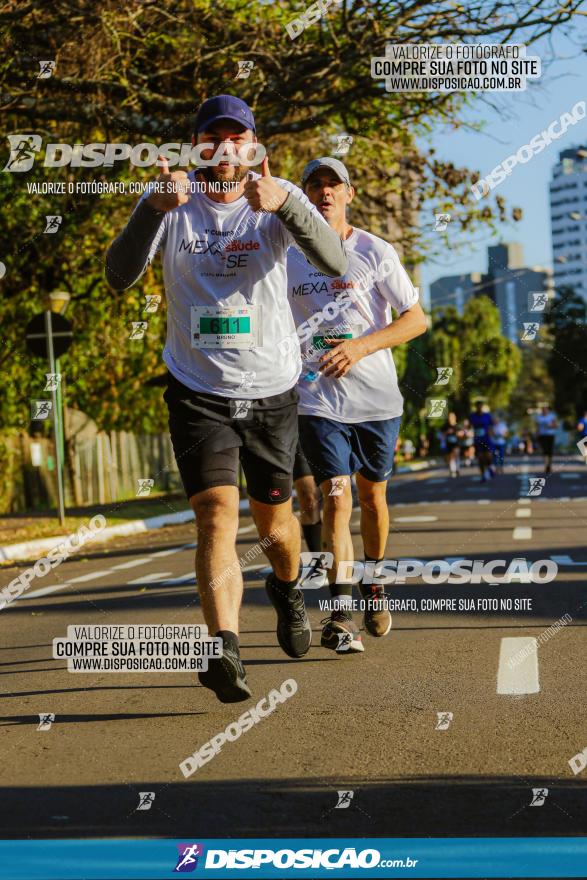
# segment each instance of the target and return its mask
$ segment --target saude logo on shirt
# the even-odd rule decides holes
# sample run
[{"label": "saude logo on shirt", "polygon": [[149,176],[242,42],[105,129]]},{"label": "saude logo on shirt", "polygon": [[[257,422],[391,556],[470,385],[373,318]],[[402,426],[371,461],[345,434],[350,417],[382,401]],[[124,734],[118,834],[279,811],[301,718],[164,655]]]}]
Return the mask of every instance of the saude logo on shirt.
[{"label": "saude logo on shirt", "polygon": [[302,296],[314,294],[329,293],[334,290],[334,299],[337,300],[342,296],[340,292],[349,289],[355,289],[357,286],[353,280],[345,280],[342,278],[328,281],[316,282],[304,282],[297,286],[292,286],[292,296]]},{"label": "saude logo on shirt", "polygon": [[248,265],[248,259],[249,253],[234,253],[246,251],[247,252],[259,250],[260,246],[259,242],[252,240],[247,241],[235,240],[223,247],[221,243],[217,242],[209,242],[205,239],[197,239],[187,240],[183,237],[178,246],[178,253],[186,251],[193,255],[205,255],[209,253],[219,256],[221,259],[226,261],[226,268],[246,268]]}]

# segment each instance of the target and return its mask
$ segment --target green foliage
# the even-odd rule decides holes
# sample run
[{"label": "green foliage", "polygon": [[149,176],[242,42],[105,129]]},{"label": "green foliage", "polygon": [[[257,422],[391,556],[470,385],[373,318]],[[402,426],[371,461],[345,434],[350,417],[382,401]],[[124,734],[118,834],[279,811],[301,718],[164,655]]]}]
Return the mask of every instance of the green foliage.
[{"label": "green foliage", "polygon": [[[535,412],[542,403],[547,402],[551,403],[554,399],[554,384],[549,369],[550,347],[546,342],[542,341],[537,344],[533,342],[524,346],[521,351],[522,357],[522,363],[519,380],[512,394],[509,404],[509,412],[512,421],[522,429],[534,430],[535,424],[535,416],[531,411]],[[541,330],[541,340],[544,334]]]},{"label": "green foliage", "polygon": [[[251,3],[246,0],[160,0],[153,2],[106,0],[54,0],[49,4],[4,4],[0,10],[0,90],[5,132],[37,132],[46,142],[187,142],[196,108],[207,96],[230,91],[249,101],[257,117],[259,137],[268,149],[273,173],[296,180],[308,158],[333,151],[336,134],[351,134],[355,140],[348,160],[358,192],[351,221],[393,242],[411,266],[444,244],[417,215],[433,201],[454,213],[454,226],[470,232],[504,216],[503,200],[475,202],[469,189],[477,173],[440,160],[422,144],[437,124],[459,126],[460,111],[472,98],[457,94],[391,93],[371,77],[370,58],[384,55],[386,42],[461,41],[471,36],[527,43],[572,20],[580,0],[542,0],[539,15],[530,1],[494,4],[491,21],[481,0],[462,6],[449,0],[432,3],[384,0],[343,1],[293,41],[283,27],[307,5],[296,0]],[[31,172],[1,175],[0,202],[3,218],[1,252],[8,271],[2,281],[0,366],[6,391],[0,399],[0,430],[27,426],[30,401],[44,386],[45,364],[28,356],[23,341],[24,324],[42,308],[45,293],[64,288],[73,296],[66,316],[73,321],[77,340],[60,364],[66,378],[66,403],[84,410],[100,427],[148,431],[164,428],[166,418],[160,390],[145,388],[143,380],[164,370],[160,358],[164,337],[164,310],[150,316],[146,340],[129,343],[130,321],[141,320],[145,293],[162,293],[161,268],[157,265],[129,292],[114,295],[102,278],[105,247],[124,225],[135,200],[133,196],[30,195],[26,183],[151,178],[154,169],[86,168],[42,168],[40,153]],[[62,214],[64,227],[55,235],[43,234],[46,214]],[[49,79],[38,79],[38,59],[55,59],[57,68]],[[235,80],[238,59],[251,59],[255,65],[249,79]],[[416,374],[421,365],[406,362],[407,378],[419,389],[426,379]],[[487,343],[485,351],[498,359],[498,378],[505,355]],[[455,356],[450,340],[443,341],[442,358]],[[495,393],[504,385],[497,377]]]},{"label": "green foliage", "polygon": [[[520,374],[522,357],[518,348],[502,335],[499,312],[496,306],[485,295],[469,300],[461,317],[453,305],[432,314],[432,325],[428,333],[409,344],[404,372],[400,383],[405,395],[405,415],[402,433],[415,441],[420,433],[426,433],[431,426],[439,427],[443,420],[426,420],[426,401],[430,398],[447,400],[447,412],[454,411],[460,419],[468,416],[477,397],[485,398],[493,409],[506,409]],[[453,371],[448,384],[437,386],[437,367],[449,367]]]},{"label": "green foliage", "polygon": [[573,428],[577,420],[587,409],[587,306],[584,300],[569,287],[559,290],[551,303],[545,320],[552,336],[552,346],[548,360],[548,370],[554,381],[554,406],[559,415]]}]

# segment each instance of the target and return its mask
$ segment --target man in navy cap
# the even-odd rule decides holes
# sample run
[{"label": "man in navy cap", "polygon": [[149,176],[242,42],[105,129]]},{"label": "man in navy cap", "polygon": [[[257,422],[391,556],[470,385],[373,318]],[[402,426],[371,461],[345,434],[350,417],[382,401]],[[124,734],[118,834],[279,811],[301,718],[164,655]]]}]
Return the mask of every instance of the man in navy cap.
[{"label": "man in navy cap", "polygon": [[118,291],[135,284],[161,247],[167,308],[167,338],[163,356],[169,372],[165,396],[174,451],[186,493],[197,518],[196,574],[203,612],[210,633],[223,638],[223,658],[210,661],[208,671],[199,674],[200,681],[224,702],[242,701],[251,695],[239,651],[239,615],[243,586],[235,546],[239,515],[238,473],[239,459],[246,476],[251,512],[273,570],[265,586],[277,613],[277,638],[287,655],[300,658],[310,647],[311,629],[299,587],[300,532],[291,505],[293,459],[297,440],[297,380],[301,366],[299,346],[281,357],[277,343],[296,332],[287,299],[286,251],[294,242],[319,270],[330,276],[343,274],[348,264],[344,245],[300,190],[288,181],[272,177],[266,156],[258,174],[239,158],[257,144],[254,116],[245,102],[229,94],[205,100],[197,114],[193,139],[206,166],[191,172],[170,171],[164,158],[155,189],[140,200],[124,230],[111,245],[106,256],[106,279]]}]

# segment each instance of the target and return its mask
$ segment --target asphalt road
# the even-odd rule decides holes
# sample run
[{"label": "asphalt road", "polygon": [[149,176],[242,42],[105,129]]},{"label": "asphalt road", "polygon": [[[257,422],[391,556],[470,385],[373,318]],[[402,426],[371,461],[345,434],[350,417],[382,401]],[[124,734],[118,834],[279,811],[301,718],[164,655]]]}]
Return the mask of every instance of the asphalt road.
[{"label": "asphalt road", "polygon": [[[505,475],[483,486],[473,468],[454,481],[442,469],[398,476],[390,484],[391,529],[387,550],[388,558],[551,559],[560,572],[551,584],[427,586],[418,579],[386,588],[393,599],[442,599],[512,599],[512,611],[395,612],[392,633],[380,641],[365,635],[365,654],[340,657],[319,647],[322,590],[305,592],[315,636],[310,654],[298,661],[288,659],[275,644],[274,615],[263,590],[265,556],[259,555],[247,567],[241,643],[255,702],[224,706],[198,684],[195,673],[69,673],[64,660],[52,660],[52,642],[72,624],[203,623],[193,573],[194,523],[100,544],[90,544],[43,579],[34,580],[28,593],[0,613],[1,835],[7,838],[137,836],[205,837],[480,836],[579,835],[584,834],[587,769],[575,776],[568,762],[587,746],[585,668],[587,469],[579,459],[560,459],[539,496],[527,497],[528,477],[540,474],[538,460],[516,459]],[[298,692],[185,780],[178,764],[288,678],[296,680]],[[504,638],[538,638],[535,659],[518,665],[505,684],[520,693],[499,693],[506,664]],[[255,545],[255,532],[249,516],[243,514],[238,542],[241,557]],[[362,558],[357,511],[352,516],[356,557]],[[139,792],[155,792],[151,808],[138,810]],[[573,619],[549,636],[540,635],[564,614]],[[533,788],[549,789],[542,806],[531,806]],[[55,713],[49,730],[38,730],[40,713]],[[1,570],[2,587],[24,566]],[[438,729],[438,713],[453,713],[447,729]],[[339,791],[353,791],[349,805],[337,807]],[[525,610],[514,610],[518,599],[530,600]]]}]

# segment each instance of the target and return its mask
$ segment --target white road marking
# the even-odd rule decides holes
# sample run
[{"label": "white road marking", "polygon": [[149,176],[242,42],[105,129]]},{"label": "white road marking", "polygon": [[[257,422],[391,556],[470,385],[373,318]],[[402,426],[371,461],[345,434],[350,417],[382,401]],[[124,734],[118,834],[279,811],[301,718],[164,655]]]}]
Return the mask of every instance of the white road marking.
[{"label": "white road marking", "polygon": [[187,585],[191,583],[195,584],[196,582],[195,572],[193,570],[181,576],[174,577],[160,581],[162,586],[183,585]]},{"label": "white road marking", "polygon": [[141,558],[135,559],[122,563],[116,565],[111,567],[111,571],[125,570],[145,564],[150,561],[150,557]]},{"label": "white road marking", "polygon": [[538,693],[540,690],[536,639],[531,637],[509,637],[501,639],[497,679],[497,693],[503,695],[517,695]]},{"label": "white road marking", "polygon": [[524,526],[517,526],[513,531],[512,538],[515,540],[530,540],[532,537],[532,528]]},{"label": "white road marking", "polygon": [[477,499],[477,503],[480,504],[489,504],[491,503],[490,499]]},{"label": "white road marking", "polygon": [[162,573],[154,573],[148,574],[127,582],[127,586],[134,585],[138,585],[156,582],[170,577],[173,574],[170,572],[164,572]]},{"label": "white road marking", "polygon": [[93,572],[70,579],[68,583],[73,584],[86,582],[106,576],[112,573],[110,569]]},{"label": "white road marking", "polygon": [[255,523],[250,524],[250,525],[239,528],[237,534],[245,534],[256,529],[256,527]]},{"label": "white road marking", "polygon": [[48,595],[61,590],[69,586],[69,582],[57,585],[50,587],[48,587],[25,594],[19,597],[19,600],[23,600],[36,598]]},{"label": "white road marking", "polygon": [[431,522],[439,520],[437,516],[420,515],[418,516],[394,517],[395,522],[409,523],[424,522]]},{"label": "white road marking", "polygon": [[520,505],[531,505],[532,498],[520,498],[517,503]]},{"label": "white road marking", "polygon": [[516,518],[527,518],[531,517],[531,511],[529,508],[523,507],[518,509],[517,509],[515,514]]},{"label": "white road marking", "polygon": [[185,546],[181,546],[179,547],[175,547],[163,550],[164,551],[156,551],[148,555],[152,559],[163,558],[172,555],[181,551],[185,549]]}]

